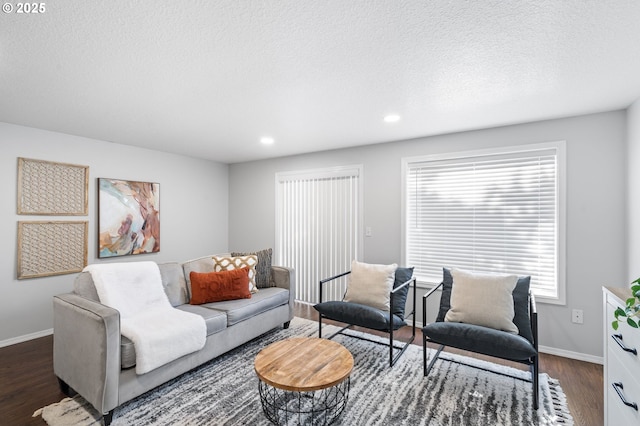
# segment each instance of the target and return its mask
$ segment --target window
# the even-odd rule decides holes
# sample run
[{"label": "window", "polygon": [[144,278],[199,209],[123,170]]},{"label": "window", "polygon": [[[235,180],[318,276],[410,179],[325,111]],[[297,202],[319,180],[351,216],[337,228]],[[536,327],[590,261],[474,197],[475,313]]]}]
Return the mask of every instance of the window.
[{"label": "window", "polygon": [[415,266],[415,275],[422,282],[441,282],[443,267],[456,267],[473,271],[509,273],[531,276],[531,285],[536,298],[552,303],[564,303],[564,201],[564,142],[559,142],[502,149],[403,159],[404,257],[406,264]]},{"label": "window", "polygon": [[[279,264],[294,268],[296,275],[296,299],[309,303],[318,303],[318,280],[350,270],[352,260],[359,258],[362,245],[361,236],[362,211],[360,198],[361,190],[361,166],[351,166],[309,171],[278,173],[276,177],[276,239],[275,256]],[[323,296],[324,300],[341,300],[346,288],[346,280],[336,285],[329,286]]]}]

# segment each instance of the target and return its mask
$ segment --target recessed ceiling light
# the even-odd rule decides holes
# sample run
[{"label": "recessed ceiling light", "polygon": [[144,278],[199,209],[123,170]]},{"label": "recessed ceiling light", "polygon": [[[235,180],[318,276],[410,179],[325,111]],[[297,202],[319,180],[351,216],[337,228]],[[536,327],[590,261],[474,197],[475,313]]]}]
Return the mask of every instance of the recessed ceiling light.
[{"label": "recessed ceiling light", "polygon": [[261,143],[265,145],[270,145],[274,143],[274,139],[270,137],[262,137],[260,140]]},{"label": "recessed ceiling light", "polygon": [[395,114],[391,114],[384,117],[384,122],[390,123],[394,123],[399,121],[401,117],[399,115]]}]

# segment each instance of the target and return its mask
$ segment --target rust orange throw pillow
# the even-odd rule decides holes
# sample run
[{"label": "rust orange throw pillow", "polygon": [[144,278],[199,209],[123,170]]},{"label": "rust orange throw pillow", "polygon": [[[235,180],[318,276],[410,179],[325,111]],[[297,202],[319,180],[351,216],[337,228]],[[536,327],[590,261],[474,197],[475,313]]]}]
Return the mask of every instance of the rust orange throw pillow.
[{"label": "rust orange throw pillow", "polygon": [[251,294],[249,290],[249,268],[241,268],[232,270],[206,273],[190,272],[191,288],[191,297],[190,304],[196,305],[213,302],[238,299],[247,298],[251,298]]}]

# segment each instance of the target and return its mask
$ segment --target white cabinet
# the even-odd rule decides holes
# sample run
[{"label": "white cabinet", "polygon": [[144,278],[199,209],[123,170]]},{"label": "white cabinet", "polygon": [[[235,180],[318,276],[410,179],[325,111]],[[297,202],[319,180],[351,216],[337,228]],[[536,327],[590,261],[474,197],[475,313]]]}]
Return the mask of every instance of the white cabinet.
[{"label": "white cabinet", "polygon": [[640,372],[640,329],[634,329],[622,321],[617,331],[611,325],[615,318],[614,313],[618,307],[624,307],[626,299],[631,296],[630,288],[618,288],[609,287],[603,288],[604,318],[604,389],[605,425],[640,425]]}]

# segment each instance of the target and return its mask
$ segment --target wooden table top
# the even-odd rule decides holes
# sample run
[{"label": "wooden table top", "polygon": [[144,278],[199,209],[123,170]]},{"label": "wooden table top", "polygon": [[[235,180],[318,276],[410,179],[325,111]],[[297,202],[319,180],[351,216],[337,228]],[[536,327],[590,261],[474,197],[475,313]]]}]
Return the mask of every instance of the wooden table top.
[{"label": "wooden table top", "polygon": [[346,379],[352,371],[354,362],[351,353],[340,344],[327,339],[315,338],[296,337],[283,340],[269,345],[257,355],[254,364],[256,373],[260,380],[272,386],[283,390],[305,392],[323,389],[336,385]]}]

